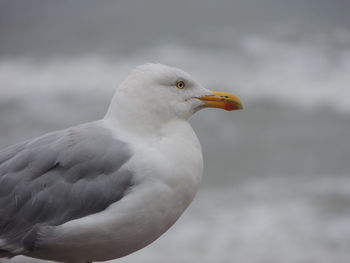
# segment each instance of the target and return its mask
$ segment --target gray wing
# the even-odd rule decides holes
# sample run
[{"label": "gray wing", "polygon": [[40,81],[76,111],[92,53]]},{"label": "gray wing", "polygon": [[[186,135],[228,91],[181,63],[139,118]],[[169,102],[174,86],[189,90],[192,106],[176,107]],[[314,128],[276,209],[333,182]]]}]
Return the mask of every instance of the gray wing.
[{"label": "gray wing", "polygon": [[41,137],[8,148],[0,153],[0,258],[1,252],[21,249],[30,250],[35,249],[36,236],[41,227],[56,226],[71,220],[99,212],[105,209],[111,204],[121,199],[130,189],[133,183],[132,173],[122,166],[131,158],[131,152],[126,143],[116,140],[109,131],[94,123],[89,123],[66,130],[50,133]]}]

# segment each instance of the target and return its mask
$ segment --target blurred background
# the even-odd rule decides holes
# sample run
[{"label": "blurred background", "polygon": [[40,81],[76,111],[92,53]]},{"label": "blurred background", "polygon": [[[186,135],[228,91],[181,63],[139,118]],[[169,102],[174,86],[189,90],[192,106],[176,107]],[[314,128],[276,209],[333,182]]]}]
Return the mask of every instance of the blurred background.
[{"label": "blurred background", "polygon": [[[204,110],[193,116],[192,123],[202,143],[205,162],[203,186],[190,208],[176,225],[155,243],[132,255],[113,262],[154,263],[166,262],[239,263],[344,263],[350,261],[350,1],[344,0],[233,0],[180,0],[174,1],[152,0],[147,1],[41,0],[0,0],[0,148],[52,131],[103,117],[115,88],[131,68],[146,62],[159,62],[179,67],[191,73],[200,83],[211,89],[232,92],[241,96],[246,104],[246,110],[238,112],[227,112],[216,110]],[[0,262],[40,262],[21,257]]]}]

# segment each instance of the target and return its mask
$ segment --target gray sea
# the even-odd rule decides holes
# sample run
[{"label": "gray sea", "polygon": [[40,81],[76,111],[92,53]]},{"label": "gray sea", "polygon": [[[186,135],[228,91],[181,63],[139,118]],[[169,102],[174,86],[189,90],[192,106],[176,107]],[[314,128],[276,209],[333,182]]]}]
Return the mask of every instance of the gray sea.
[{"label": "gray sea", "polygon": [[[350,49],[340,50],[327,50],[327,43],[311,42],[292,44],[255,36],[244,40],[235,52],[215,51],[208,49],[199,50],[179,45],[157,47],[144,54],[120,61],[94,57],[60,58],[42,62],[26,60],[1,60],[0,65],[0,145],[4,147],[25,139],[34,137],[49,131],[96,119],[103,116],[114,90],[127,71],[140,62],[155,57],[160,61],[179,66],[190,72],[204,85],[212,89],[227,90],[240,95],[246,102],[246,110],[239,112],[227,112],[216,110],[204,110],[193,117],[192,123],[202,143],[205,162],[203,186],[194,203],[174,227],[159,240],[147,248],[117,262],[249,262],[253,263],[304,262],[350,262],[350,161],[350,97],[348,84],[350,80]],[[31,262],[19,257],[10,262]],[[327,57],[335,57],[331,64]]]}]

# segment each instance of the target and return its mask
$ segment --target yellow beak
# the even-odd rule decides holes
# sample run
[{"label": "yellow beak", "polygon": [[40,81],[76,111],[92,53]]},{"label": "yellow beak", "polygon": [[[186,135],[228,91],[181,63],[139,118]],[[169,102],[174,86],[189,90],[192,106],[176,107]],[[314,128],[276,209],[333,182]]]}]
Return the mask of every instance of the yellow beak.
[{"label": "yellow beak", "polygon": [[211,91],[214,95],[205,96],[198,98],[201,100],[205,103],[203,107],[219,108],[224,109],[228,111],[236,110],[240,110],[244,108],[243,103],[243,101],[237,96],[230,93],[224,92]]}]

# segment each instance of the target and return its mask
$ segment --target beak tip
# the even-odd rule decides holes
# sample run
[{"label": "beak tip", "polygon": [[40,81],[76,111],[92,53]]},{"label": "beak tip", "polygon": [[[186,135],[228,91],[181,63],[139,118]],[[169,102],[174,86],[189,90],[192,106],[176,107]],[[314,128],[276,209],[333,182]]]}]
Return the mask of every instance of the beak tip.
[{"label": "beak tip", "polygon": [[244,107],[243,103],[233,102],[229,102],[225,104],[224,109],[228,111],[241,110],[245,109],[244,108]]}]

